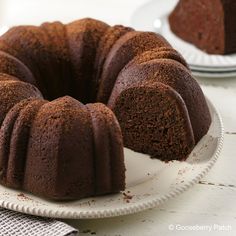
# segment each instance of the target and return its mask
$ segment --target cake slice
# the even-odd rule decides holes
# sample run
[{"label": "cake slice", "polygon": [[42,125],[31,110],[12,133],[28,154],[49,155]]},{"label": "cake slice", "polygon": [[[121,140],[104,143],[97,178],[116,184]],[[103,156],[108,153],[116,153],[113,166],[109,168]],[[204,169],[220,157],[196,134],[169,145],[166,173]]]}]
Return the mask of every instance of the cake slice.
[{"label": "cake slice", "polygon": [[150,80],[141,82],[122,91],[116,101],[112,109],[116,115],[124,135],[124,142],[125,146],[130,148],[135,151],[148,154],[155,158],[167,161],[168,160],[184,160],[192,150],[195,144],[193,132],[185,103],[179,94],[169,86],[157,81]]},{"label": "cake slice", "polygon": [[[177,61],[170,59],[153,59],[153,60],[136,63],[130,62],[128,66],[121,71],[119,75],[109,100],[108,105],[115,113],[119,122],[120,122],[124,137],[124,143],[126,147],[133,149],[137,151],[143,150],[145,145],[145,152],[146,152],[155,156],[155,152],[159,153],[155,146],[155,145],[146,146],[145,142],[140,140],[138,136],[132,137],[128,134],[132,131],[132,125],[138,127],[138,124],[142,124],[144,119],[141,114],[145,116],[147,112],[153,120],[153,123],[158,122],[159,119],[165,119],[165,117],[161,118],[156,114],[156,115],[148,108],[149,104],[148,100],[143,100],[140,96],[135,98],[136,89],[132,89],[143,83],[148,82],[150,88],[153,81],[154,82],[158,82],[164,84],[172,89],[181,97],[183,106],[187,107],[187,116],[190,121],[190,128],[193,135],[193,142],[196,144],[208,131],[211,121],[211,116],[204,97],[203,92],[186,67]],[[125,102],[125,95],[128,91],[133,93],[132,99],[136,100],[136,102],[144,103],[143,107],[140,105],[139,109],[135,110],[139,115],[140,120],[133,120],[133,118],[128,119],[129,113],[133,109],[127,107],[127,102]],[[160,100],[153,100],[150,96],[150,103],[154,102],[155,109],[159,109],[162,110],[162,103],[158,102]],[[130,126],[129,130],[125,124],[124,120],[129,120]],[[161,86],[157,85],[156,90],[160,89],[158,93],[162,91]],[[124,114],[122,110],[126,108],[129,112]],[[142,97],[149,97],[146,92]],[[131,102],[130,97],[126,97],[127,101]],[[163,151],[163,157],[158,157],[164,160],[165,156]],[[183,157],[176,157],[176,159],[180,159]],[[154,135],[152,130],[150,135]],[[194,147],[190,145],[190,150]],[[170,122],[167,118],[166,123]],[[134,146],[133,142],[137,142]],[[122,101],[124,103],[121,107]],[[150,131],[146,131],[147,134]]]},{"label": "cake slice", "polygon": [[234,0],[180,0],[175,8],[169,17],[169,21],[171,30],[178,36],[184,40],[193,44],[197,47],[206,52],[210,54],[228,54],[236,52],[236,1]]}]

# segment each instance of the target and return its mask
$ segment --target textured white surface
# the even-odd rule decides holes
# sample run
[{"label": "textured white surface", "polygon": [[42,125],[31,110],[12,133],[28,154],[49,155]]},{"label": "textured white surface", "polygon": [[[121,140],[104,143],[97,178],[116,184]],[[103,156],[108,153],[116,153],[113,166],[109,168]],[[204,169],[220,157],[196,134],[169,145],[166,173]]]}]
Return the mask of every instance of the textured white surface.
[{"label": "textured white surface", "polygon": [[[206,94],[218,109],[222,115],[225,128],[225,140],[222,153],[215,166],[207,176],[198,184],[185,193],[161,206],[157,208],[129,216],[118,217],[109,219],[93,220],[69,220],[68,223],[79,228],[82,235],[94,235],[91,233],[101,236],[135,235],[140,236],[167,235],[185,235],[189,236],[196,235],[236,235],[236,171],[235,173],[236,162],[236,78],[225,78],[216,79],[198,78]],[[112,24],[119,23],[125,24],[129,23],[131,15],[138,6],[147,1],[145,0],[101,0],[76,0],[77,9],[76,18],[87,16],[96,17],[107,21]],[[34,2],[37,0],[23,0],[19,1],[9,0],[1,0],[1,4],[7,1],[5,15],[1,13],[4,9],[0,7],[0,21],[13,24],[20,23],[33,23],[38,19],[51,18],[47,11],[41,9],[30,11],[23,6],[27,2]],[[225,226],[231,225],[231,230],[214,230],[214,232],[203,231],[177,230],[170,230],[168,225],[179,225],[205,225],[214,226],[214,224]],[[59,0],[49,1],[52,6],[61,1]],[[65,1],[68,5],[72,4],[70,0]],[[69,12],[62,10],[67,17]],[[48,4],[48,9],[51,9]]]}]

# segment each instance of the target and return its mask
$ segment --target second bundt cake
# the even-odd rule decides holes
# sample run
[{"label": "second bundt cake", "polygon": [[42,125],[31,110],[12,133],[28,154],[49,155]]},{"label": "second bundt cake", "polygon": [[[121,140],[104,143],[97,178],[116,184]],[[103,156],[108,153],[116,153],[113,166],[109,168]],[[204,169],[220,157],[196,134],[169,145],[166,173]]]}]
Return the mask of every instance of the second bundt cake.
[{"label": "second bundt cake", "polygon": [[149,32],[142,32],[119,25],[112,27],[100,21],[86,18],[65,25],[59,22],[45,23],[40,26],[20,26],[12,28],[0,38],[0,125],[0,183],[9,187],[25,190],[37,195],[51,199],[79,199],[85,197],[118,192],[125,189],[125,172],[123,146],[162,160],[185,160],[196,144],[208,131],[211,121],[210,114],[203,94],[199,86],[192,76],[185,61],[179,53],[160,35]]}]

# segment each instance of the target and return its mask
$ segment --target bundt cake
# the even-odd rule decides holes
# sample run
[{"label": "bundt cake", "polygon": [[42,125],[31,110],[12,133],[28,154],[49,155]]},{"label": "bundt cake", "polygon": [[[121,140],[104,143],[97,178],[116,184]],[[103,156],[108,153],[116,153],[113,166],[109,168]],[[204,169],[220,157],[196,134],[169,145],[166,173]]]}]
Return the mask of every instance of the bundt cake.
[{"label": "bundt cake", "polygon": [[191,43],[210,54],[228,54],[236,52],[236,4],[235,0],[189,0],[179,0],[179,1],[175,8],[169,17],[169,21],[171,30],[178,36],[184,40]]},{"label": "bundt cake", "polygon": [[210,114],[203,94],[199,86],[192,76],[184,59],[162,36],[151,32],[141,32],[121,25],[111,26],[97,20],[86,18],[65,25],[59,22],[45,23],[40,26],[16,26],[0,37],[0,183],[5,186],[24,190],[49,199],[79,199],[85,197],[118,192],[125,189],[125,172],[123,146],[162,160],[185,160],[196,144],[208,131],[211,121]]}]

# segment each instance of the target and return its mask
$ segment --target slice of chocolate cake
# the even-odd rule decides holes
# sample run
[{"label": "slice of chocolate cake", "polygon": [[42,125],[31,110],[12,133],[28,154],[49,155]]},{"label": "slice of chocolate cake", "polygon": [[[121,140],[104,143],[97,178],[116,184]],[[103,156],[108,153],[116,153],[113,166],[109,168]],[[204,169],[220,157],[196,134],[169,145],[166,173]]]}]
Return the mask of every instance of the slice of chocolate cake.
[{"label": "slice of chocolate cake", "polygon": [[180,0],[175,8],[169,17],[169,21],[171,30],[178,36],[184,40],[193,44],[197,47],[206,52],[210,54],[228,54],[236,52],[236,1],[234,0]]},{"label": "slice of chocolate cake", "polygon": [[124,142],[126,146],[138,152],[146,153],[156,158],[163,160],[174,160],[172,159],[183,160],[192,150],[195,143],[192,129],[187,109],[181,96],[173,89],[169,86],[159,82],[150,80],[151,81],[145,81],[130,87],[121,92],[113,108],[118,120],[124,135]]}]

